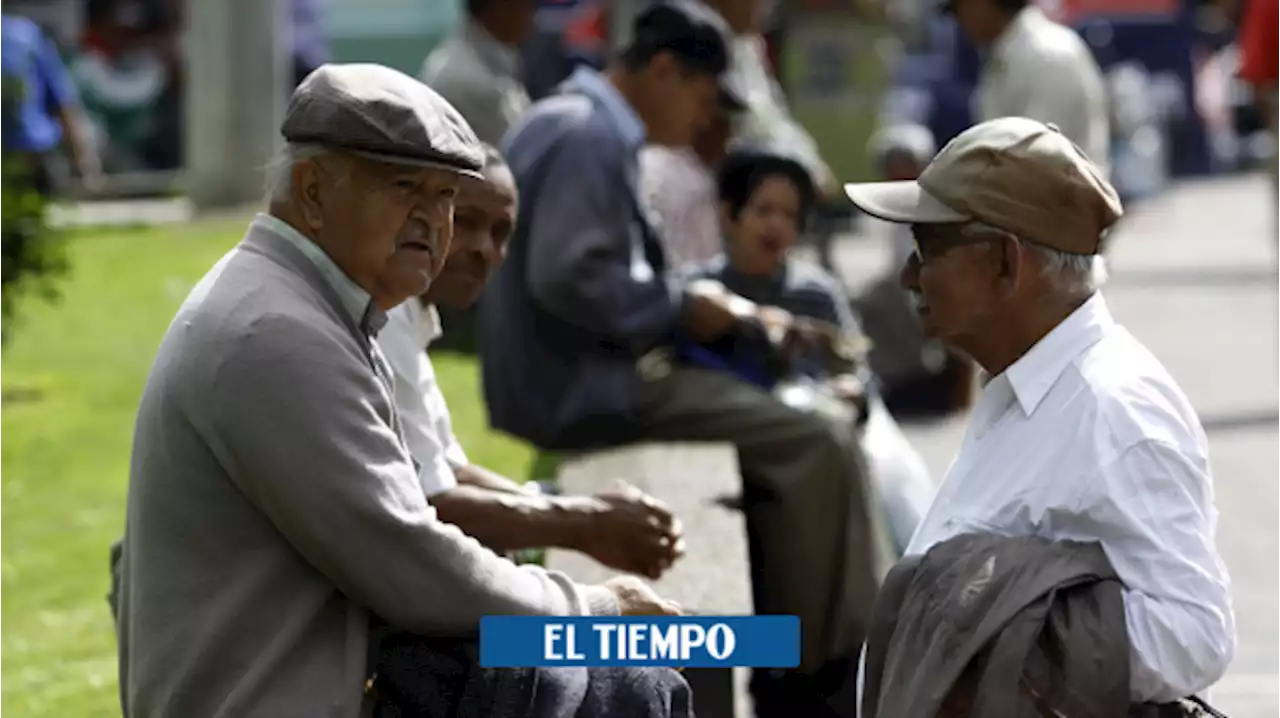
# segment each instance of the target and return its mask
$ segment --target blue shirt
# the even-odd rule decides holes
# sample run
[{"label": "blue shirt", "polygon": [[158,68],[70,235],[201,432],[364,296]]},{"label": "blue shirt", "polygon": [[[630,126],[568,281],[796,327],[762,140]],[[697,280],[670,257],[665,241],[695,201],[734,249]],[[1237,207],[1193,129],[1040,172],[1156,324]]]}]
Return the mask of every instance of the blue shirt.
[{"label": "blue shirt", "polygon": [[53,149],[62,141],[62,127],[56,116],[57,112],[77,102],[76,90],[54,44],[32,20],[3,13],[0,17],[1,44],[0,57],[4,85],[3,146],[6,150],[41,152]]},{"label": "blue shirt", "polygon": [[519,188],[519,217],[506,259],[485,289],[480,324],[485,395],[492,425],[547,449],[570,449],[638,439],[640,428],[636,417],[637,360],[651,349],[672,342],[680,309],[680,294],[668,285],[665,259],[655,225],[638,189],[638,154],[645,140],[645,130],[637,114],[603,75],[580,67],[557,94],[537,102],[504,140],[504,152]]}]

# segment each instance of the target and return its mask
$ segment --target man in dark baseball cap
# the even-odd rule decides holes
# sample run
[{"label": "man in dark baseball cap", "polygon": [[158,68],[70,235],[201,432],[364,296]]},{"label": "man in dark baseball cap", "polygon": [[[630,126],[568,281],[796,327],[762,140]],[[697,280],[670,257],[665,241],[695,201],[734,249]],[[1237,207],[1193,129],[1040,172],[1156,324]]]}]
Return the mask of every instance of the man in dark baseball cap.
[{"label": "man in dark baseball cap", "polygon": [[[268,212],[255,217],[244,238],[199,282],[170,325],[147,381],[136,422],[118,604],[119,680],[125,717],[320,715],[349,718],[366,715],[392,692],[372,659],[389,645],[375,639],[389,629],[424,636],[473,636],[484,614],[595,615],[675,613],[636,578],[591,587],[535,566],[516,566],[437,518],[422,490],[420,473],[434,468],[415,465],[399,435],[389,368],[373,337],[385,322],[384,311],[425,291],[446,257],[458,184],[481,170],[482,148],[458,113],[427,87],[395,70],[369,65],[323,65],[295,91],[282,130],[289,144],[270,185]],[[653,675],[618,687],[600,708],[608,714],[617,701],[667,700],[671,711],[687,708],[688,687],[671,669],[648,669]],[[425,668],[414,684],[437,697],[461,695],[465,687]],[[558,705],[551,713],[574,714],[578,707]],[[438,714],[458,713],[446,700]],[[512,705],[531,697],[507,693]]]},{"label": "man in dark baseball cap", "polygon": [[[818,673],[838,675],[860,646],[878,576],[875,564],[889,553],[871,520],[860,511],[870,490],[861,482],[861,457],[852,434],[832,431],[821,417],[793,410],[760,388],[727,374],[680,365],[672,360],[677,336],[712,342],[755,322],[756,305],[710,284],[679,287],[670,274],[660,226],[639,181],[638,153],[645,144],[687,146],[713,117],[727,87],[720,80],[730,63],[730,30],[723,19],[703,2],[670,0],[648,5],[634,18],[627,41],[605,73],[579,68],[558,93],[535,104],[503,144],[522,199],[507,259],[487,286],[479,321],[485,395],[491,424],[549,451],[576,450],[649,439],[722,441],[735,443],[747,496],[768,496],[767,507],[753,503],[746,512],[753,545],[756,611],[800,616],[802,635],[801,675],[807,688]],[[876,553],[877,561],[861,560],[866,553]]]}]

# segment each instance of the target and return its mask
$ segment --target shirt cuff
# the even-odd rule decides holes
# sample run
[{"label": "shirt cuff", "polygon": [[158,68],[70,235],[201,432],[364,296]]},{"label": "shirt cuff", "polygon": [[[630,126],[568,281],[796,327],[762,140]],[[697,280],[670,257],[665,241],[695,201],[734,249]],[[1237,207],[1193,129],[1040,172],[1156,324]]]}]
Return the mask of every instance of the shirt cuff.
[{"label": "shirt cuff", "polygon": [[453,469],[445,458],[437,456],[434,460],[420,465],[418,477],[421,488],[428,499],[451,490],[457,486],[457,480]]}]

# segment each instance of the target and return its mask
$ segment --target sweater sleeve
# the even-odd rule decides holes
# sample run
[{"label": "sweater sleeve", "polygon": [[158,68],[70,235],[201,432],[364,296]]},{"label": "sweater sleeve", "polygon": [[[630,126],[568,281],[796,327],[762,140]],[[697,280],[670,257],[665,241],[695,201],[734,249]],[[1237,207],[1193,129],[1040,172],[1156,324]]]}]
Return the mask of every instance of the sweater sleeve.
[{"label": "sweater sleeve", "polygon": [[412,462],[395,433],[374,407],[379,393],[386,395],[371,367],[345,339],[288,316],[268,316],[258,320],[218,367],[211,390],[214,431],[232,465],[228,469],[241,490],[275,525],[297,551],[342,592],[403,630],[425,633],[475,631],[481,616],[492,614],[557,615],[612,614],[619,609],[606,588],[580,586],[562,574],[530,566],[517,566],[493,553],[455,527],[439,521],[420,489]]}]

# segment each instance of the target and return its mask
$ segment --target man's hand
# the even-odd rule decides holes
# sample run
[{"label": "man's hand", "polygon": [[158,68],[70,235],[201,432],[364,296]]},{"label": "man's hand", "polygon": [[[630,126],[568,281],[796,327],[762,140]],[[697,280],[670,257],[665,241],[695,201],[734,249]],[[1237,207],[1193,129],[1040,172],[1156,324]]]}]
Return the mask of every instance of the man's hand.
[{"label": "man's hand", "polygon": [[674,602],[660,598],[652,588],[636,577],[630,576],[619,576],[608,581],[603,585],[615,595],[622,616],[683,616],[681,607]]},{"label": "man's hand", "polygon": [[850,404],[858,413],[858,417],[866,417],[868,408],[866,388],[862,381],[854,374],[842,374],[831,378],[828,382],[828,386],[836,397]]},{"label": "man's hand", "polygon": [[756,319],[763,328],[770,342],[778,353],[787,360],[792,360],[808,352],[830,350],[832,338],[836,332],[835,328],[828,323],[802,316],[797,316],[781,308],[770,306],[760,306],[756,314]]},{"label": "man's hand", "polygon": [[605,565],[615,569],[657,579],[685,552],[681,526],[665,505],[631,485],[620,482],[617,488],[582,500],[581,507],[588,517],[581,530],[575,547]]},{"label": "man's hand", "polygon": [[801,336],[798,332],[799,324],[795,316],[782,308],[771,306],[759,306],[755,312],[755,318],[764,330],[771,344],[781,349],[791,346]]},{"label": "man's hand", "polygon": [[691,283],[686,291],[683,320],[686,329],[696,342],[713,341],[730,332],[741,322],[755,314],[756,306],[752,302],[727,290],[720,282],[712,280],[699,280]]}]

